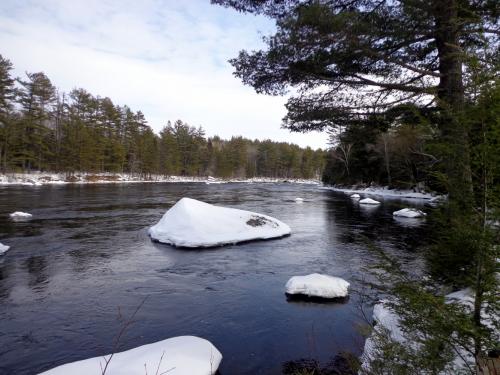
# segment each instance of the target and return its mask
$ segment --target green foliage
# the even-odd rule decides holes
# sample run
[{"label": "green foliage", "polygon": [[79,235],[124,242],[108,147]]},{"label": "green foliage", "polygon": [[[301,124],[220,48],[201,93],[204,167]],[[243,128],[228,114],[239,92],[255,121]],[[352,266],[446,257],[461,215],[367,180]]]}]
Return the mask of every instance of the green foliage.
[{"label": "green foliage", "polygon": [[324,167],[324,150],[303,149],[295,145],[270,141],[254,141],[238,137],[223,141],[218,137],[207,138],[202,127],[196,128],[179,120],[172,125],[169,121],[157,136],[150,127],[141,111],[134,112],[127,106],[116,106],[110,98],[95,97],[84,89],[74,89],[68,94],[59,94],[44,73],[28,73],[25,80],[18,80],[18,88],[11,76],[12,63],[0,56],[0,172],[39,170],[72,173],[79,172],[110,172],[115,173],[126,172],[140,175],[147,178],[154,174],[193,176],[213,175],[228,178],[241,178],[259,176],[285,178],[319,178]]}]

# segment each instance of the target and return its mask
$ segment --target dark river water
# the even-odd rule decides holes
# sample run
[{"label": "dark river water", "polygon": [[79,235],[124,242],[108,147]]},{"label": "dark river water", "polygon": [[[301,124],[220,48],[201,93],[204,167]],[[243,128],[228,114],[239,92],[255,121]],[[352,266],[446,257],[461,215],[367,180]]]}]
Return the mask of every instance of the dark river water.
[{"label": "dark river water", "polygon": [[[341,352],[361,353],[364,341],[358,326],[364,322],[360,306],[371,316],[370,304],[362,302],[357,292],[367,290],[359,280],[368,277],[362,268],[376,263],[376,257],[366,245],[366,238],[407,262],[417,262],[420,257],[415,248],[425,228],[395,221],[392,217],[393,210],[419,203],[385,199],[381,207],[363,208],[343,194],[308,185],[280,184],[118,184],[0,188],[0,242],[11,246],[10,251],[0,258],[0,374],[34,374],[61,364],[109,353],[122,324],[119,315],[128,316],[148,297],[121,342],[121,350],[127,349],[178,335],[196,335],[210,340],[223,354],[220,374],[280,374],[286,361],[310,358],[326,363]],[[290,225],[294,233],[285,238],[203,250],[184,250],[152,242],[147,235],[147,228],[156,223],[167,209],[184,196],[220,205],[250,210],[273,216]],[[324,273],[344,278],[351,283],[351,298],[345,303],[287,302],[283,286],[292,275]],[[12,222],[7,215],[16,210],[31,212],[34,218],[26,222]],[[294,203],[295,196],[305,198],[304,204]]]}]

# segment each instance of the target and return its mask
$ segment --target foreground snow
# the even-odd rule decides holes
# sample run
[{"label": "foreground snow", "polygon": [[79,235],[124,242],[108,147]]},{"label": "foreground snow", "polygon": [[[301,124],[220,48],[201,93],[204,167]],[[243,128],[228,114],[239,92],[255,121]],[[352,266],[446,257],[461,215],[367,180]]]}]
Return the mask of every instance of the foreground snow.
[{"label": "foreground snow", "polygon": [[412,208],[406,208],[393,212],[393,216],[409,218],[420,218],[426,216],[426,215],[427,214],[420,210]]},{"label": "foreground snow", "polygon": [[371,195],[388,197],[392,197],[414,199],[421,199],[433,201],[438,201],[446,198],[444,196],[433,193],[421,192],[410,190],[389,189],[388,187],[370,187],[361,189],[353,188],[334,187],[325,187],[325,189],[341,192],[348,194],[353,194]]},{"label": "foreground snow", "polygon": [[377,205],[381,203],[380,202],[372,199],[370,198],[365,198],[361,200],[358,202],[361,204],[373,205]]},{"label": "foreground snow", "polygon": [[32,217],[32,214],[24,212],[18,211],[14,212],[9,215],[12,219],[27,219]]},{"label": "foreground snow", "polygon": [[286,284],[286,293],[293,295],[302,295],[310,297],[331,298],[347,297],[348,293],[349,283],[341,278],[316,273],[304,276],[292,276]]},{"label": "foreground snow", "polygon": [[1,243],[0,244],[0,255],[2,255],[6,253],[10,248],[10,246],[5,245]]},{"label": "foreground snow", "polygon": [[182,247],[210,247],[261,239],[267,239],[285,236],[291,233],[290,227],[277,219],[253,212],[216,206],[189,198],[182,198],[164,214],[160,221],[148,230],[151,238],[160,242]]},{"label": "foreground snow", "polygon": [[[361,367],[367,372],[370,368],[370,363],[375,357],[377,353],[377,347],[376,336],[384,330],[390,335],[392,341],[404,344],[413,345],[401,329],[400,317],[391,309],[387,305],[387,301],[381,301],[374,306],[373,313],[374,326],[372,335],[366,339],[363,353],[361,357]],[[474,302],[474,293],[472,289],[468,288],[446,295],[445,298],[447,303],[456,303],[465,306],[472,313]],[[439,374],[458,373],[466,366],[465,359],[469,365],[474,366],[474,360],[473,356],[462,348],[458,348],[458,352],[451,365],[451,372],[445,371]],[[498,322],[500,317],[488,315],[485,310],[481,314],[483,323],[494,330],[495,324],[493,321]]]},{"label": "foreground snow", "polygon": [[245,179],[222,179],[209,176],[205,177],[173,176],[151,175],[146,177],[132,174],[125,174],[101,173],[97,174],[87,173],[77,173],[70,175],[63,173],[49,173],[35,172],[30,174],[17,173],[9,174],[0,174],[0,186],[17,185],[35,186],[69,184],[73,183],[77,184],[132,183],[180,183],[193,182],[211,184],[234,183],[282,183],[284,182],[298,184],[312,184],[319,185],[321,181],[313,179],[294,179],[276,178],[256,177]]},{"label": "foreground snow", "polygon": [[[216,372],[222,359],[222,355],[213,344],[204,339],[192,336],[180,336],[135,348],[122,352],[114,354],[106,370],[106,375],[129,375],[146,374],[193,375],[211,375]],[[46,375],[82,375],[101,374],[106,364],[105,359],[110,359],[110,354],[103,357],[96,357],[63,365],[42,373]]]}]

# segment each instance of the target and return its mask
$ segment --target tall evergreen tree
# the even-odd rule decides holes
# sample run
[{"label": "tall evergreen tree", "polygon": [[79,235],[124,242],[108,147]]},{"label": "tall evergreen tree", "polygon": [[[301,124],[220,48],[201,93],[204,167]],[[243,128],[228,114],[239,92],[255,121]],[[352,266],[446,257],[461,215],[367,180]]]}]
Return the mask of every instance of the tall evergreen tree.
[{"label": "tall evergreen tree", "polygon": [[411,103],[430,106],[439,111],[440,117],[437,122],[442,140],[446,146],[441,149],[448,177],[450,198],[466,208],[471,206],[472,188],[468,133],[461,119],[466,94],[469,57],[478,55],[492,67],[498,56],[498,6],[495,1],[445,0],[436,1],[432,0],[371,1],[361,0],[211,0],[215,3],[233,7],[240,11],[264,14],[276,20],[277,32],[266,39],[267,49],[251,52],[242,51],[236,59],[231,60],[237,76],[260,92],[270,94],[284,94],[289,86],[298,88],[299,95],[290,97],[287,105],[288,113],[284,120],[285,127],[295,131],[304,131],[367,121],[375,114],[383,115],[386,111],[401,103]]}]

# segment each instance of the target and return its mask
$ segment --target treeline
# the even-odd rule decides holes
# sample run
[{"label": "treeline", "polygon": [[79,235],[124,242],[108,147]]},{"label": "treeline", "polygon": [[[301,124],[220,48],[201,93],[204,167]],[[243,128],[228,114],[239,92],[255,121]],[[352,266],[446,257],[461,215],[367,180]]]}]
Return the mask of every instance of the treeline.
[{"label": "treeline", "polygon": [[[436,191],[449,192],[450,186],[446,177],[449,168],[443,162],[443,156],[450,148],[449,144],[444,140],[437,126],[440,115],[436,109],[420,108],[410,103],[392,108],[383,114],[372,115],[369,121],[343,126],[330,133],[330,147],[323,176],[323,181],[330,184],[369,184],[386,185],[398,188],[407,188],[420,185]],[[500,89],[497,81],[493,80],[476,91],[476,96],[465,102],[460,120],[467,129],[469,146],[466,151],[470,153],[471,171],[473,185],[483,186],[485,178],[496,187],[500,182],[500,165],[495,161],[499,159],[500,141],[500,130],[498,117]],[[485,177],[485,164],[490,169]],[[457,163],[457,169],[462,167]]]},{"label": "treeline", "polygon": [[323,178],[325,182],[333,184],[369,184],[386,185],[403,188],[422,183],[435,189],[439,189],[438,184],[432,172],[439,159],[431,153],[438,133],[428,120],[429,113],[422,113],[422,109],[406,105],[398,107],[382,115],[372,115],[370,120],[357,124],[351,124],[331,130],[329,141],[331,147],[328,153],[327,164]]},{"label": "treeline", "polygon": [[0,172],[28,172],[36,170],[67,173],[82,172],[100,173],[104,172],[131,173],[146,176],[154,174],[164,175],[238,177],[318,178],[323,173],[326,151],[307,148],[303,149],[296,145],[281,142],[250,140],[240,137],[223,140],[216,136],[207,138],[202,127],[195,128],[179,120],[174,123],[168,122],[158,135],[149,127],[143,113],[133,111],[127,106],[115,105],[110,98],[95,96],[83,89],[74,89],[69,94],[58,91],[43,72],[27,73],[25,78],[12,78],[12,63],[0,55]]}]

